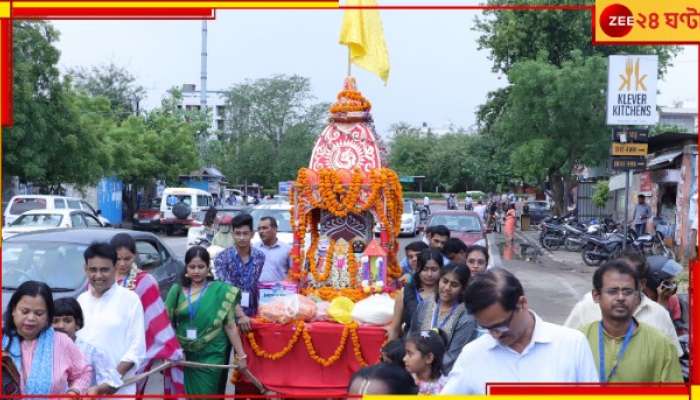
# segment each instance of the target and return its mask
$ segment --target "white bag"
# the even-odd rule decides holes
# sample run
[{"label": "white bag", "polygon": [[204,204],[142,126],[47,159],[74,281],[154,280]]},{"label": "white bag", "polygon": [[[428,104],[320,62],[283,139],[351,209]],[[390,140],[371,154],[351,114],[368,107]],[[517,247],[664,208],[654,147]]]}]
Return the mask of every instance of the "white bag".
[{"label": "white bag", "polygon": [[376,294],[358,302],[353,309],[352,314],[352,318],[359,323],[382,326],[386,325],[392,321],[393,317],[395,301],[387,294]]}]

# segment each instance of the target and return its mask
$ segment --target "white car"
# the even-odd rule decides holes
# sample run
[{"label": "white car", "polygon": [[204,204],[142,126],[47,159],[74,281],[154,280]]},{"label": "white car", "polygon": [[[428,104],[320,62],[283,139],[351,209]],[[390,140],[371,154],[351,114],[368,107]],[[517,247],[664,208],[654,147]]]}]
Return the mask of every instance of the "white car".
[{"label": "white car", "polygon": [[97,218],[101,222],[103,226],[110,226],[110,221],[105,218],[101,215],[101,210],[96,210],[88,203],[84,200],[78,198],[54,195],[16,195],[11,198],[5,210],[4,217],[4,223],[7,227],[26,211],[35,210],[40,210],[46,212],[51,212],[65,210],[81,210],[91,214]]},{"label": "white car", "polygon": [[57,228],[87,228],[104,227],[104,225],[93,215],[84,211],[64,209],[62,210],[33,210],[24,212],[12,223],[8,226],[4,227],[2,231],[2,238],[6,239],[21,233],[32,232]]},{"label": "white car", "polygon": [[[420,222],[420,215],[415,201],[411,199],[405,199],[404,202],[403,213],[401,217],[400,235],[410,235],[411,237],[415,237],[418,231],[418,227]],[[381,229],[380,224],[376,222],[374,229],[375,234],[379,234]]]},{"label": "white car", "polygon": [[277,203],[273,204],[263,204],[255,207],[250,213],[253,219],[254,228],[255,234],[253,240],[253,245],[258,245],[261,241],[261,240],[257,232],[257,226],[261,218],[267,216],[273,217],[277,222],[277,236],[278,240],[291,246],[293,243],[293,234],[291,224],[291,214],[290,210],[291,206],[289,203]]}]

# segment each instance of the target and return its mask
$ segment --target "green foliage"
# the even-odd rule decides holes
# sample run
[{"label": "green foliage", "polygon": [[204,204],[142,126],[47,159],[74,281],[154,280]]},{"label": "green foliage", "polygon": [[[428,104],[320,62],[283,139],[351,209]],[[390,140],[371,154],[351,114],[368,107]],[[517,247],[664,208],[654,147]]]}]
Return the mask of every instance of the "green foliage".
[{"label": "green foliage", "polygon": [[112,117],[116,120],[120,122],[124,120],[137,111],[137,105],[145,96],[146,90],[141,86],[136,84],[136,79],[128,70],[113,63],[100,66],[94,66],[88,69],[83,67],[70,69],[68,73],[72,78],[78,89],[94,97],[100,96],[104,97],[109,101]]},{"label": "green foliage", "polygon": [[103,151],[99,129],[104,128],[106,123],[98,114],[101,104],[76,93],[69,80],[61,77],[56,66],[60,55],[54,44],[58,39],[58,33],[51,24],[43,22],[13,21],[14,59],[14,126],[3,133],[4,148],[3,173],[10,176],[15,175],[39,185],[56,186],[62,183],[71,183],[82,185],[96,182],[102,175],[109,162]]},{"label": "green foliage", "polygon": [[595,206],[599,208],[605,208],[609,197],[609,182],[606,180],[602,180],[597,182],[595,186],[594,191],[592,198],[592,201]]},{"label": "green foliage", "polygon": [[218,141],[207,143],[206,148],[205,162],[217,165],[232,183],[258,183],[268,187],[276,187],[278,181],[294,179],[299,168],[308,164],[315,139],[322,129],[329,104],[314,102],[309,78],[297,76],[276,75],[270,78],[260,79],[235,85],[226,92],[227,99],[224,130],[218,133]]}]

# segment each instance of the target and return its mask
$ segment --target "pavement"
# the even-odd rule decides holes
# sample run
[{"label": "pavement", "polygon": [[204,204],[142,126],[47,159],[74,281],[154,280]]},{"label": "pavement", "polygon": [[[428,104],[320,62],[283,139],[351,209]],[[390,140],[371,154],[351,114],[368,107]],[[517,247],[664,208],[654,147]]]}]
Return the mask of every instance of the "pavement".
[{"label": "pavement", "polygon": [[543,255],[555,262],[564,264],[584,270],[587,268],[592,269],[585,265],[581,257],[581,252],[571,252],[564,250],[562,245],[561,250],[553,251],[548,250],[542,247],[539,242],[539,230],[530,230],[524,231],[516,230],[515,234],[518,239],[540,250]]}]

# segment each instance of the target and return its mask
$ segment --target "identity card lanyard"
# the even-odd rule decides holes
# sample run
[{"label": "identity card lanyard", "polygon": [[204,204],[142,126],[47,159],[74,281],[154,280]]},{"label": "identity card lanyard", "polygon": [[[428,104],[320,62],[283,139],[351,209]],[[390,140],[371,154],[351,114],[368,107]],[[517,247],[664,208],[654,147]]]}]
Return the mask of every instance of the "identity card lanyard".
[{"label": "identity card lanyard", "polygon": [[[440,307],[440,303],[439,300],[436,304],[435,308],[434,308],[432,321],[431,328],[436,328],[438,321],[439,311]],[[446,323],[450,318],[454,312],[458,304],[459,303],[455,303],[452,307],[449,314],[448,314],[439,326],[438,329],[442,329]]]},{"label": "identity card lanyard", "polygon": [[204,295],[208,287],[208,281],[204,286],[197,301],[192,302],[192,290],[190,286],[187,296],[188,303],[188,307],[189,321],[190,322],[189,327],[186,332],[187,338],[191,340],[197,340],[197,330],[193,326],[193,321],[198,309],[200,302]]},{"label": "identity card lanyard", "polygon": [[421,304],[424,300],[420,294],[417,287],[415,285],[414,288],[416,299],[418,304]]},{"label": "identity card lanyard", "polygon": [[618,366],[623,357],[627,347],[632,337],[636,324],[632,320],[624,337],[623,342],[614,364],[607,378],[605,374],[605,360],[604,337],[603,324],[601,320],[599,324],[599,363],[600,383],[607,383],[615,374]]}]

